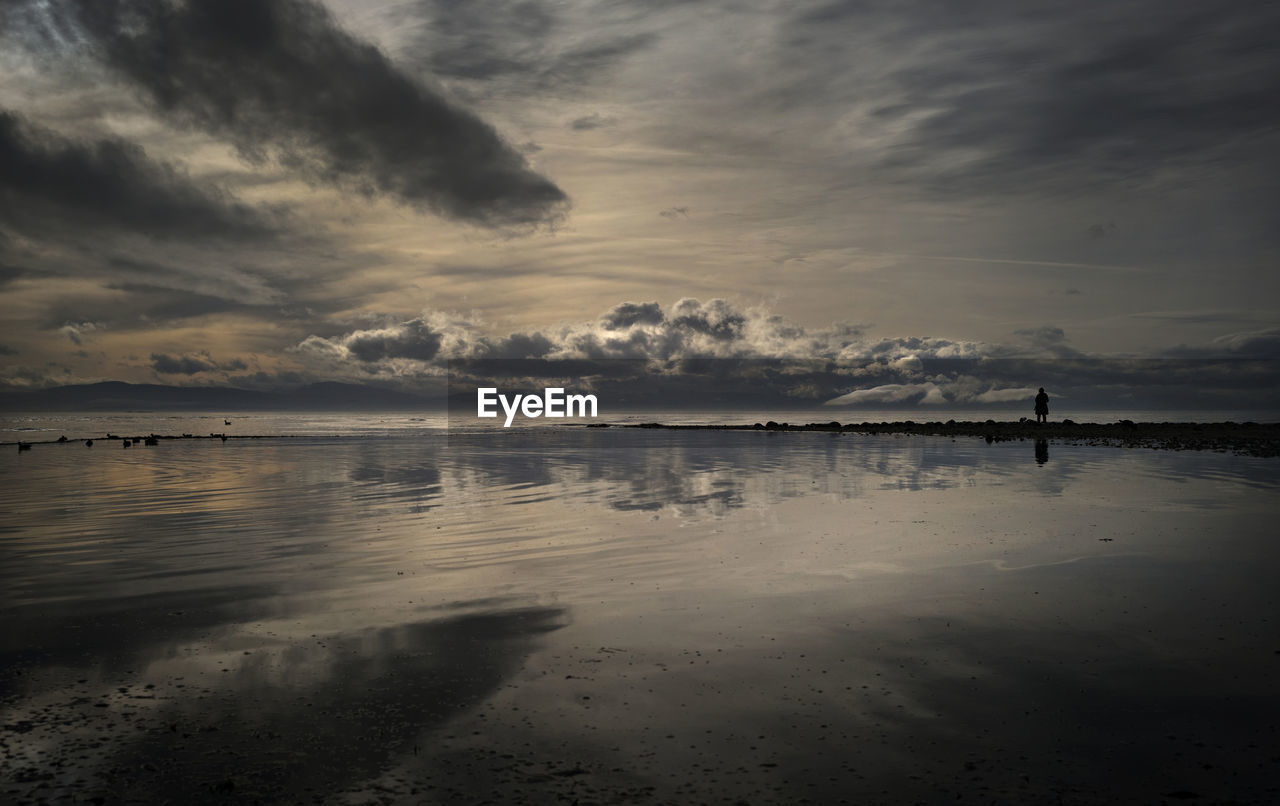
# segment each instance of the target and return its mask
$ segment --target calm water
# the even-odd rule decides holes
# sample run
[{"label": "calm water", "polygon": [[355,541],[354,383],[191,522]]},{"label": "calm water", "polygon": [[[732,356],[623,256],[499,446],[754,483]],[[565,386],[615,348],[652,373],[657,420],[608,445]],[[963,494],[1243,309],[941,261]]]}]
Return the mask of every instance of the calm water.
[{"label": "calm water", "polygon": [[532,430],[445,435],[427,425],[382,436],[163,442],[157,447],[46,445],[0,456],[0,793],[11,802],[101,798],[102,802],[221,801],[640,803],[954,802],[1049,803],[1276,801],[1280,796],[1280,594],[1275,583],[1280,462],[1216,454],[806,433]]}]

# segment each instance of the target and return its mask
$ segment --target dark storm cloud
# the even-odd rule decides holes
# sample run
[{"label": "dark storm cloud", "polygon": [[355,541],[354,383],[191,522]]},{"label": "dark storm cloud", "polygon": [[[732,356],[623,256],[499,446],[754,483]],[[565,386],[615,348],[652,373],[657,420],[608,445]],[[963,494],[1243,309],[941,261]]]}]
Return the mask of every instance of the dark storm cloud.
[{"label": "dark storm cloud", "polygon": [[845,38],[849,54],[876,47],[888,54],[921,51],[926,57],[893,69],[875,86],[863,85],[861,96],[878,98],[867,124],[894,133],[892,146],[878,159],[891,176],[907,176],[958,189],[981,189],[1053,177],[1068,183],[1134,181],[1164,167],[1188,168],[1235,152],[1239,160],[1261,158],[1275,171],[1279,167],[1273,146],[1280,117],[1280,53],[1274,45],[1280,33],[1280,5],[1257,2],[1221,4],[1151,0],[1095,4],[1064,1],[1031,4],[1008,0],[956,4],[944,0],[918,0],[902,3],[827,3],[798,17],[789,31],[794,43],[828,47]]},{"label": "dark storm cloud", "polygon": [[600,78],[627,57],[652,45],[657,40],[653,34],[632,32],[585,39],[562,37],[564,22],[553,4],[539,0],[422,0],[415,5],[416,15],[425,22],[407,58],[413,59],[418,53],[424,67],[437,77],[516,86],[526,91],[565,90],[584,86]]},{"label": "dark storm cloud", "polygon": [[314,0],[190,0],[182,5],[158,0],[66,0],[56,6],[58,23],[79,32],[103,61],[132,84],[161,112],[178,121],[229,139],[250,159],[260,160],[270,155],[318,180],[333,182],[370,194],[381,193],[416,208],[485,226],[514,226],[550,223],[565,213],[569,200],[556,185],[532,171],[523,157],[485,123],[399,71],[379,49],[340,30],[328,12]]},{"label": "dark storm cloud", "polygon": [[23,120],[14,113],[0,110],[0,226],[35,236],[63,235],[82,229],[131,231],[159,238],[205,239],[210,238],[263,238],[272,230],[267,215],[234,201],[213,187],[200,185],[169,164],[150,159],[140,147],[119,139],[72,141]]}]

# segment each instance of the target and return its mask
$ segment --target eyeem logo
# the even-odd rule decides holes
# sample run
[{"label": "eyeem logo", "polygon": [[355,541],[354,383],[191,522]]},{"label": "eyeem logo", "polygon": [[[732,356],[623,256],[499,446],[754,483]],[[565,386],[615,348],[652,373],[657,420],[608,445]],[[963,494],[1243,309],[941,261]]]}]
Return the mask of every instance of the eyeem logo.
[{"label": "eyeem logo", "polygon": [[517,394],[510,398],[499,393],[496,387],[482,387],[477,389],[477,416],[481,418],[495,418],[499,415],[495,408],[499,403],[506,415],[504,427],[510,427],[517,412],[531,418],[542,416],[557,418],[580,416],[597,417],[597,398],[593,395],[565,394],[564,388],[544,388],[542,396]]}]

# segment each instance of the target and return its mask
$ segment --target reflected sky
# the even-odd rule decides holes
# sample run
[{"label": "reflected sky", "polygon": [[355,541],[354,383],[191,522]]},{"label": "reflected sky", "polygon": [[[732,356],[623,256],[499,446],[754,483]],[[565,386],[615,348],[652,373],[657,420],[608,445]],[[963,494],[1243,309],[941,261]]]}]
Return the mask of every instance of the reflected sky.
[{"label": "reflected sky", "polygon": [[692,800],[929,802],[965,796],[1004,802],[1092,803],[1190,798],[1272,801],[1280,683],[1274,529],[1280,463],[1249,457],[983,440],[803,433],[581,430],[378,438],[173,442],[123,452],[50,445],[0,459],[0,745],[6,792],[15,802],[192,800],[477,801],[683,802]]}]

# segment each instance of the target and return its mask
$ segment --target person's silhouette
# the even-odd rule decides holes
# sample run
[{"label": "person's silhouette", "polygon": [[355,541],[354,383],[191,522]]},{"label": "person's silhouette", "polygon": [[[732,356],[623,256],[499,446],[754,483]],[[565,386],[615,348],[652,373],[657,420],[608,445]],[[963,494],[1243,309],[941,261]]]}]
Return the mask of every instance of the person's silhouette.
[{"label": "person's silhouette", "polygon": [[1037,419],[1037,423],[1047,423],[1047,418],[1049,411],[1048,407],[1049,397],[1042,386],[1035,398],[1035,405],[1034,412]]}]

